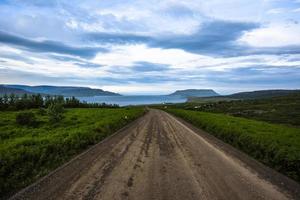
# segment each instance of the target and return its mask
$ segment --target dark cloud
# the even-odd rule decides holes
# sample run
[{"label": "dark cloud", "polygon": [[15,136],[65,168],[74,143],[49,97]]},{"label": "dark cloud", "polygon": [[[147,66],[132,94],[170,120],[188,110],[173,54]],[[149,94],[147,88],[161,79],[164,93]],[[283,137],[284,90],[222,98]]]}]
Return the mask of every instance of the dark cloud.
[{"label": "dark cloud", "polygon": [[113,33],[89,33],[84,36],[86,40],[88,40],[98,42],[105,44],[109,43],[114,44],[123,44],[142,43],[148,43],[154,40],[154,38],[147,36],[131,34]]},{"label": "dark cloud", "polygon": [[101,65],[85,61],[81,61],[83,62],[75,63],[74,64],[80,67],[87,68],[96,68],[103,67]]},{"label": "dark cloud", "polygon": [[102,67],[101,65],[90,62],[86,59],[79,59],[75,57],[60,55],[52,55],[48,56],[56,60],[66,62],[71,62],[76,65],[80,67],[87,68],[97,68]]},{"label": "dark cloud", "polygon": [[68,85],[69,84],[74,83],[79,80],[71,76],[65,75],[67,76],[49,76],[38,73],[22,71],[23,70],[17,70],[13,69],[3,68],[0,67],[0,80],[6,83],[15,83],[19,84],[28,83],[29,79],[31,82],[31,84],[59,84],[63,83]]},{"label": "dark cloud", "polygon": [[128,78],[128,82],[131,82],[143,84],[151,84],[156,83],[154,84],[162,83],[175,82],[179,82],[181,79],[177,77],[175,77],[160,75],[156,76],[152,75],[145,75],[143,76]]},{"label": "dark cloud", "polygon": [[58,55],[49,55],[49,57],[59,61],[64,61],[69,62],[67,61],[81,62],[82,60],[75,57],[70,56]]},{"label": "dark cloud", "polygon": [[[181,49],[185,51],[204,55],[230,57],[248,55],[270,54],[271,55],[296,54],[300,54],[300,46],[289,46],[273,48],[256,48],[240,44],[236,41],[245,33],[261,26],[256,23],[237,22],[217,20],[212,20],[203,24],[202,24],[198,31],[197,31],[191,35],[169,35],[152,37],[154,36],[141,35],[126,33],[87,33],[83,35],[83,39],[88,45],[88,42],[96,43],[104,45],[107,44],[146,44],[150,47],[154,47],[166,49]],[[26,50],[38,52],[55,53],[62,55],[60,56],[56,56],[56,59],[66,61],[71,60],[75,61],[73,56],[76,56],[84,58],[92,58],[99,52],[107,52],[108,49],[97,47],[80,47],[70,46],[63,43],[48,40],[44,41],[38,41],[17,36],[0,30],[0,42],[3,43],[13,45]],[[145,66],[141,66],[137,62],[136,70],[146,70],[152,68],[151,63],[141,63]],[[98,67],[90,65],[85,67]]]},{"label": "dark cloud", "polygon": [[160,72],[169,70],[169,65],[156,63],[147,62],[143,62],[142,61],[138,62],[134,62],[136,63],[130,68],[134,71],[139,72]]},{"label": "dark cloud", "polygon": [[112,66],[111,68],[106,70],[106,72],[110,72],[109,73],[121,75],[126,74],[130,74],[132,72],[128,67],[124,66]]},{"label": "dark cloud", "polygon": [[237,86],[245,84],[262,85],[275,85],[279,87],[294,86],[296,89],[300,84],[300,78],[299,80],[300,73],[298,69],[294,67],[284,66],[277,66],[261,65],[257,64],[252,66],[240,68],[234,68],[223,72],[219,72],[209,73],[206,75],[207,80],[215,83],[222,84],[236,84]]},{"label": "dark cloud", "polygon": [[191,35],[172,35],[152,37],[148,36],[138,35],[132,34],[110,33],[90,33],[83,36],[88,40],[99,42],[103,44],[109,43],[116,44],[131,44],[144,43],[152,47],[157,47],[167,49],[182,49],[188,52],[209,55],[234,56],[236,54],[240,54],[244,47],[236,45],[236,40],[245,32],[259,27],[259,24],[253,23],[236,22],[215,20],[216,21],[205,22],[197,32]]},{"label": "dark cloud", "polygon": [[[151,47],[156,47],[166,49],[181,49],[188,52],[206,55],[230,57],[233,56],[254,55],[263,54],[279,55],[286,54],[300,54],[300,46],[287,46],[279,48],[256,48],[239,44],[236,41],[246,32],[258,28],[260,24],[254,23],[250,23],[226,21],[215,20],[202,24],[198,31],[191,35],[171,35],[154,37],[143,35],[116,33],[88,33],[83,36],[85,41],[90,41],[102,44],[146,44]],[[63,43],[48,40],[44,41],[37,41],[21,37],[0,31],[0,42],[17,46],[24,49],[32,51],[55,53],[88,58],[94,57],[99,52],[107,52],[107,49],[96,47],[76,47],[67,45]],[[67,59],[74,59],[72,58],[66,58]]]},{"label": "dark cloud", "polygon": [[127,34],[117,33],[89,33],[83,36],[87,40],[104,44],[146,44],[151,47],[156,47],[166,49],[181,49],[188,52],[205,55],[229,57],[240,56],[253,55],[268,54],[273,55],[296,54],[300,54],[300,46],[289,46],[269,48],[256,48],[238,43],[237,40],[246,32],[260,27],[260,24],[247,22],[237,22],[229,21],[215,20],[204,23],[196,32],[191,35],[168,35],[152,37],[144,35]]},{"label": "dark cloud", "polygon": [[[300,54],[300,46],[296,45],[291,45],[291,46],[273,47],[260,48],[256,48],[245,46],[244,49],[241,49],[240,55],[262,55],[266,54],[271,55],[281,55],[296,54]],[[243,48],[242,46],[241,48]]]},{"label": "dark cloud", "polygon": [[29,39],[28,39],[14,35],[1,31],[0,32],[0,43],[8,44],[16,46],[30,51],[41,52],[54,53],[63,54],[88,58],[94,57],[98,52],[107,52],[107,50],[103,48],[85,47],[77,47],[69,46],[65,44],[59,42],[46,40],[44,41],[37,41]]},{"label": "dark cloud", "polygon": [[168,6],[165,10],[163,10],[165,15],[166,14],[172,17],[177,18],[186,18],[193,17],[195,15],[194,11],[187,7],[183,5],[176,4]]},{"label": "dark cloud", "polygon": [[16,60],[21,61],[28,64],[34,64],[34,61],[31,59],[27,57],[17,54],[6,54],[8,53],[4,54],[6,53],[2,54],[0,52],[0,57],[3,58],[9,59],[12,60]]},{"label": "dark cloud", "polygon": [[182,49],[188,52],[210,55],[218,55],[227,56],[225,55],[233,56],[236,54],[240,54],[243,47],[236,44],[236,40],[241,37],[244,32],[254,29],[259,27],[259,24],[253,23],[236,22],[226,21],[217,21],[213,21],[204,23],[198,31],[192,35],[176,36],[168,38],[160,39],[149,45],[158,46],[166,49],[173,48]]}]

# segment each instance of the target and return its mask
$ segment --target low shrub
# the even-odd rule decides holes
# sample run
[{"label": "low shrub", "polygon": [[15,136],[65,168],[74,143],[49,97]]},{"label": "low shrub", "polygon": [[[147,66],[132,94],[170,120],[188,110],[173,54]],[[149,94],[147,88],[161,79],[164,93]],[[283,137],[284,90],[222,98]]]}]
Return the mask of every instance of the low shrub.
[{"label": "low shrub", "polygon": [[48,115],[47,114],[47,110],[44,108],[39,108],[37,114],[41,115],[42,116]]},{"label": "low shrub", "polygon": [[28,112],[28,111],[26,112],[21,112],[16,115],[16,123],[20,125],[35,126],[37,124],[37,120],[34,113],[32,112]]}]

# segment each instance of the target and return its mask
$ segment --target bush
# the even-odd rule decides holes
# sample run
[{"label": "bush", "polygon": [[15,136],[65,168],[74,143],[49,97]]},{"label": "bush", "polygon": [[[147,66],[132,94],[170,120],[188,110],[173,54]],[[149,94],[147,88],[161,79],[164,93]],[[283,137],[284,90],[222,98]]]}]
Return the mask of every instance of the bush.
[{"label": "bush", "polygon": [[40,116],[45,116],[47,114],[47,110],[44,108],[39,108],[37,114],[42,115]]},{"label": "bush", "polygon": [[47,114],[49,115],[49,119],[50,123],[56,123],[62,120],[63,119],[63,115],[64,109],[62,104],[58,103],[54,103],[50,104],[47,110]]},{"label": "bush", "polygon": [[37,120],[34,113],[32,112],[21,112],[16,115],[16,123],[20,125],[35,126],[37,124]]}]

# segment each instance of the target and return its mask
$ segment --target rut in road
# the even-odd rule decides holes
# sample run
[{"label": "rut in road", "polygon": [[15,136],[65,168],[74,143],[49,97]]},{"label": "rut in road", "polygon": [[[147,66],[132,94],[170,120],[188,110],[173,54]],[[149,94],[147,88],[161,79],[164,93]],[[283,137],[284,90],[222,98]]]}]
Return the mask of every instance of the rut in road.
[{"label": "rut in road", "polygon": [[[103,200],[120,199],[134,199],[138,200],[145,199],[163,200],[168,199],[174,200],[207,199],[228,199],[232,200],[239,199],[276,199],[281,200],[293,198],[292,194],[260,177],[257,172],[238,159],[222,150],[167,113],[157,110],[150,110],[147,114],[118,133],[90,149],[40,181],[15,195],[12,199],[99,199]],[[300,186],[291,181],[298,191]]]}]

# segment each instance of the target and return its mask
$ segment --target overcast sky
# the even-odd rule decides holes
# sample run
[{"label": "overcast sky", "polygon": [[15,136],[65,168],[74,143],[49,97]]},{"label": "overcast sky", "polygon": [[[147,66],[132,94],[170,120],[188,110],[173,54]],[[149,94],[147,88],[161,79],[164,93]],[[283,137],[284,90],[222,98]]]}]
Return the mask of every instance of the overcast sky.
[{"label": "overcast sky", "polygon": [[9,84],[88,86],[126,94],[165,94],[177,89],[194,88],[211,88],[223,94],[239,91],[278,88],[300,88],[300,0],[154,0],[84,0],[0,0],[0,83]]}]

